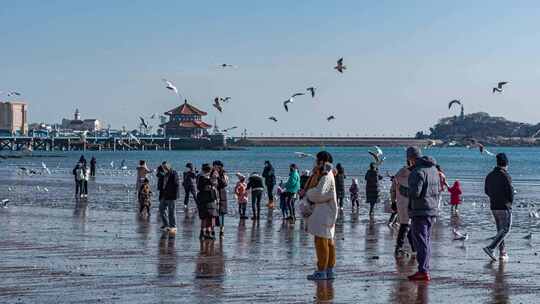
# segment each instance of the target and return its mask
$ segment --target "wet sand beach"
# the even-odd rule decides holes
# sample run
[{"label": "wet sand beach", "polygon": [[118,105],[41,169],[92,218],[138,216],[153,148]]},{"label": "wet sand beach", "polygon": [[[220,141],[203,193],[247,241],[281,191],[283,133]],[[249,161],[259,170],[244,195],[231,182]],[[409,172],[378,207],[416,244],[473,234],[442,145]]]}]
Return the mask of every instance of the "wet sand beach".
[{"label": "wet sand beach", "polygon": [[[193,209],[177,211],[178,229],[175,237],[160,232],[155,205],[151,220],[139,218],[134,211],[97,209],[91,200],[76,202],[72,208],[13,206],[0,210],[0,273],[2,283],[0,287],[0,303],[294,303],[324,302],[347,303],[536,303],[540,288],[540,277],[538,240],[528,241],[521,238],[525,232],[521,227],[530,221],[525,210],[516,210],[515,227],[508,242],[511,260],[506,264],[491,263],[480,249],[494,233],[488,208],[466,209],[460,218],[451,218],[445,212],[436,225],[434,235],[433,280],[429,283],[411,283],[405,277],[415,271],[415,261],[405,258],[397,260],[392,256],[395,232],[386,225],[387,215],[380,210],[376,217],[368,220],[365,209],[353,216],[348,209],[340,217],[337,228],[337,270],[339,277],[334,282],[313,283],[304,278],[314,267],[314,252],[312,238],[301,230],[299,221],[295,227],[283,223],[277,210],[268,214],[256,225],[251,220],[241,221],[233,216],[228,217],[225,238],[221,241],[199,243],[198,237],[199,222]],[[471,233],[471,239],[465,243],[452,241],[452,226]],[[485,218],[479,225],[463,224],[475,214],[474,218]]]}]

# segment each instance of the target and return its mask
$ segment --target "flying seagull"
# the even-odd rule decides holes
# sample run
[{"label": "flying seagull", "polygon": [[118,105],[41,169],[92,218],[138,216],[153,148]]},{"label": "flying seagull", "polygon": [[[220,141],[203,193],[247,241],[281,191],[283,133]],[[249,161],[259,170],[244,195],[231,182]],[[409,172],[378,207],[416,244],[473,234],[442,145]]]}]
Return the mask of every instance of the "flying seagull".
[{"label": "flying seagull", "polygon": [[15,96],[21,96],[22,94],[20,92],[12,91],[7,94],[8,97]]},{"label": "flying seagull", "polygon": [[284,107],[287,112],[289,111],[288,104],[293,103],[294,99],[292,96],[291,98],[290,98],[283,102],[283,105]]},{"label": "flying seagull", "polygon": [[335,69],[340,73],[343,73],[344,70],[346,70],[346,66],[343,63],[343,58],[339,58],[341,59],[338,59],[337,64],[334,68]]},{"label": "flying seagull", "polygon": [[220,103],[220,98],[218,97],[217,96],[214,100],[213,106],[220,112],[223,112],[223,109]]},{"label": "flying seagull", "polygon": [[234,130],[238,128],[237,126],[232,126],[234,127],[227,128],[222,131],[224,132],[228,132],[232,130]]},{"label": "flying seagull", "polygon": [[139,116],[140,122],[141,120],[141,125],[146,129],[148,129],[148,125],[145,120],[142,116]]},{"label": "flying seagull", "polygon": [[376,164],[379,165],[383,162],[385,158],[383,156],[383,151],[377,146],[375,146],[373,147],[377,150],[375,152],[371,151],[368,151],[368,152],[374,159]]},{"label": "flying seagull", "polygon": [[316,97],[315,96],[315,94],[316,88],[315,87],[308,87],[306,90],[310,92],[312,98]]},{"label": "flying seagull", "polygon": [[274,121],[274,122],[278,122],[277,118],[273,116],[269,116],[271,117],[268,117],[268,119]]},{"label": "flying seagull", "polygon": [[503,86],[509,83],[510,82],[504,81],[502,82],[498,82],[497,87],[495,87],[492,89],[492,93],[498,92],[501,93],[503,92]]},{"label": "flying seagull", "polygon": [[454,104],[462,105],[461,101],[457,99],[453,99],[455,100],[450,101],[448,105],[448,109],[450,110]]},{"label": "flying seagull", "polygon": [[328,123],[329,122],[336,119],[337,118],[333,115],[332,115],[328,117],[327,118]]},{"label": "flying seagull", "polygon": [[162,81],[165,82],[166,86],[167,89],[172,91],[177,95],[179,96],[179,93],[177,87],[170,81],[164,78],[163,77]]}]

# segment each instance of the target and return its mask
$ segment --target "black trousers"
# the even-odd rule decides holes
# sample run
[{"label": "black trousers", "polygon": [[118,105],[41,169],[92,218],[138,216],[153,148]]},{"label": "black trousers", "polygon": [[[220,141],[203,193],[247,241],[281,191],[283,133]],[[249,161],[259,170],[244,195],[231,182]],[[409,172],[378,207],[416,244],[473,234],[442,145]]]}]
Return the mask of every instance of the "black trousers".
[{"label": "black trousers", "polygon": [[274,187],[274,185],[270,184],[265,185],[267,186],[268,196],[269,201],[273,201],[274,199],[273,193]]},{"label": "black trousers", "polygon": [[406,238],[408,239],[411,249],[414,253],[416,251],[414,246],[409,224],[400,224],[400,225],[396,242],[396,248],[398,249],[402,249]]},{"label": "black trousers", "polygon": [[196,193],[196,190],[194,186],[184,186],[185,195],[184,198],[184,205],[188,206],[189,200],[190,194],[191,194],[196,204],[197,205],[198,205]]}]

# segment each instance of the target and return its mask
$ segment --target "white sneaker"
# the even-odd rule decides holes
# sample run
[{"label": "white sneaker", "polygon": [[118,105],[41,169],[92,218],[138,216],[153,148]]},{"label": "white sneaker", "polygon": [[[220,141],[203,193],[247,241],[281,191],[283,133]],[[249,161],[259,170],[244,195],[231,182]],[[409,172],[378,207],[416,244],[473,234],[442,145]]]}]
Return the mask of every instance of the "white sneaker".
[{"label": "white sneaker", "polygon": [[508,254],[504,253],[505,254],[501,254],[499,257],[499,260],[502,262],[508,262],[509,258]]}]

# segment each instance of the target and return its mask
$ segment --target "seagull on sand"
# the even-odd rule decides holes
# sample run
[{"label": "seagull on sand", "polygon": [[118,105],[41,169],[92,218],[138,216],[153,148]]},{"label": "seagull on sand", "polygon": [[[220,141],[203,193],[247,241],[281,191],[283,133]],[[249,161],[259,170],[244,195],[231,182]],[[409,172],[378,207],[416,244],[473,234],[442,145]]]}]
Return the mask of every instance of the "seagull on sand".
[{"label": "seagull on sand", "polygon": [[522,238],[528,240],[532,240],[533,236],[532,232],[531,232],[524,237]]},{"label": "seagull on sand", "polygon": [[44,162],[41,163],[43,170],[44,171],[48,174],[51,175],[51,172],[48,168]]},{"label": "seagull on sand", "polygon": [[343,64],[343,58],[339,58],[341,59],[338,59],[337,64],[334,68],[335,69],[340,73],[344,73],[342,72],[348,68]]},{"label": "seagull on sand", "polygon": [[3,208],[7,208],[7,206],[10,201],[9,199],[3,199],[1,202],[2,209]]},{"label": "seagull on sand", "polygon": [[328,123],[329,122],[336,119],[337,118],[333,115],[332,115],[328,117],[327,118]]},{"label": "seagull on sand", "polygon": [[497,87],[495,87],[492,89],[492,93],[499,92],[497,93],[502,93],[503,91],[503,86],[509,83],[510,82],[504,81],[500,82],[498,82]]},{"label": "seagull on sand", "polygon": [[464,234],[460,232],[456,229],[455,228],[453,229],[454,239],[452,240],[457,241],[465,241],[469,239],[469,235],[466,233]]},{"label": "seagull on sand", "polygon": [[376,150],[375,152],[371,151],[368,151],[368,152],[374,159],[376,164],[379,165],[386,159],[383,156],[383,152],[378,146],[374,146],[374,147]]},{"label": "seagull on sand", "polygon": [[222,113],[223,111],[223,109],[220,103],[220,99],[219,97],[215,97],[213,105],[218,111]]},{"label": "seagull on sand", "polygon": [[271,116],[269,117],[268,118],[268,119],[274,121],[274,122],[278,122],[278,119],[276,117],[272,116]]},{"label": "seagull on sand", "polygon": [[315,94],[316,88],[315,87],[308,87],[306,90],[310,92],[312,98],[316,97],[315,96]]}]

